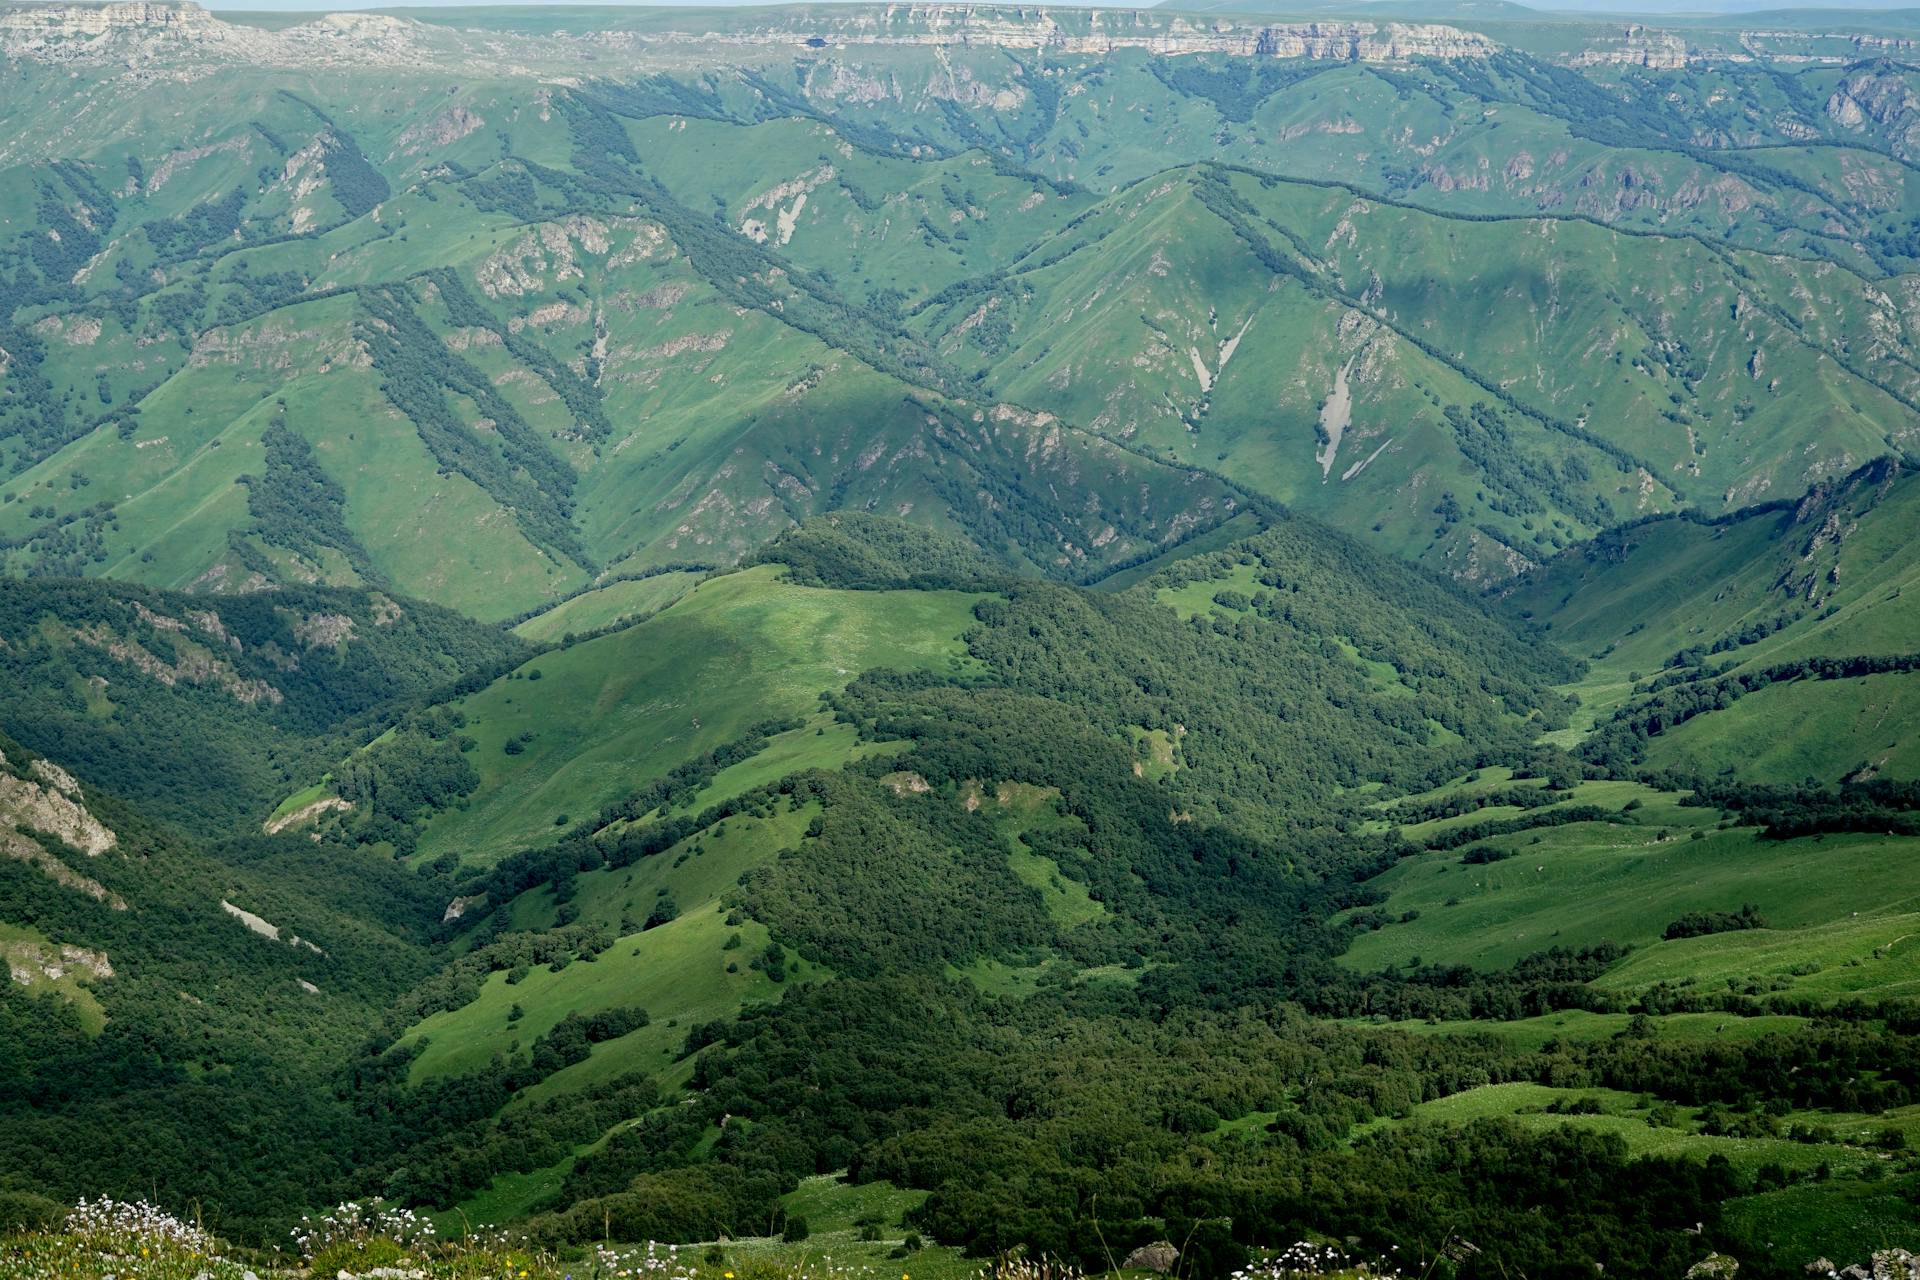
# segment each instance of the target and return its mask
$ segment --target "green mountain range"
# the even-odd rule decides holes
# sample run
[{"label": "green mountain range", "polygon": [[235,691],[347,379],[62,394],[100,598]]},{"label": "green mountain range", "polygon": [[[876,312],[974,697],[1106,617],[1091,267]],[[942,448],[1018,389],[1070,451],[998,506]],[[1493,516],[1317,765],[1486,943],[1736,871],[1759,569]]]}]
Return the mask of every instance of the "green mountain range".
[{"label": "green mountain range", "polygon": [[84,1196],[146,1197],[262,1248],[320,1207],[370,1197],[430,1214],[446,1234],[502,1226],[582,1267],[593,1242],[829,1252],[844,1267],[954,1280],[1016,1257],[1101,1273],[1163,1240],[1192,1280],[1220,1279],[1306,1239],[1432,1276],[1685,1276],[1712,1254],[1766,1278],[1920,1239],[1920,892],[1920,582],[1920,92],[1904,18],[1844,12],[1643,22],[1481,5],[1113,11],[940,5],[233,14],[162,5],[0,5],[0,954],[0,1234]]}]

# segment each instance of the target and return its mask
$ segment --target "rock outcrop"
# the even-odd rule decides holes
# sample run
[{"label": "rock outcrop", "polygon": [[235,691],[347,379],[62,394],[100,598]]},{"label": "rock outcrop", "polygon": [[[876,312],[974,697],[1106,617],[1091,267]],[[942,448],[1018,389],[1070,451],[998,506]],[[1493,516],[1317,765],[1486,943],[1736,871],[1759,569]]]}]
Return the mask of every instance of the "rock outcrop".
[{"label": "rock outcrop", "polygon": [[1165,56],[1203,53],[1384,62],[1422,58],[1455,59],[1488,57],[1500,47],[1485,35],[1441,24],[1356,21],[1269,23],[1163,14],[1150,10],[1109,10],[936,3],[770,12],[764,24],[718,32],[694,28],[646,33],[605,33],[606,42],[630,45],[642,41],[728,45],[789,45],[819,42],[815,47],[932,46],[1044,49],[1055,54],[1106,54],[1131,48]]},{"label": "rock outcrop", "polygon": [[[1097,56],[1134,48],[1161,55],[1208,53],[1368,62],[1484,58],[1500,47],[1484,35],[1441,24],[1356,21],[1268,22],[1161,14],[1147,9],[1098,10],[968,4],[852,5],[827,9],[774,9],[761,22],[703,21],[691,15],[642,30],[607,29],[534,37],[487,33],[483,42],[453,28],[382,15],[342,12],[278,30],[224,21],[188,0],[169,3],[41,4],[0,7],[0,55],[52,62],[120,62],[149,68],[189,54],[217,60],[223,56],[271,65],[482,63],[523,74],[542,60],[604,59],[611,50],[642,59],[652,50],[755,47],[777,50],[895,46],[1026,49]],[[478,118],[451,115],[432,126],[455,137],[478,126]]]},{"label": "rock outcrop", "polygon": [[225,25],[199,5],[189,1],[181,3],[114,3],[85,5],[35,4],[11,6],[0,10],[0,33],[18,33],[28,38],[57,39],[88,39],[123,31],[168,31],[173,32],[206,31]]},{"label": "rock outcrop", "polygon": [[34,759],[29,769],[17,772],[0,754],[0,856],[33,866],[54,882],[122,911],[126,909],[125,901],[96,880],[73,869],[37,837],[49,837],[91,859],[116,848],[118,837],[87,809],[78,782],[67,771],[49,761]]},{"label": "rock outcrop", "polygon": [[1619,39],[1601,41],[1575,55],[1571,60],[1574,65],[1601,65],[1608,64],[1642,66],[1657,69],[1677,69],[1685,67],[1695,55],[1683,38],[1675,33],[1655,30],[1636,24],[1628,27]]},{"label": "rock outcrop", "polygon": [[1136,1248],[1128,1254],[1121,1265],[1123,1270],[1143,1270],[1163,1275],[1172,1272],[1178,1260],[1179,1250],[1168,1241],[1156,1241]]}]

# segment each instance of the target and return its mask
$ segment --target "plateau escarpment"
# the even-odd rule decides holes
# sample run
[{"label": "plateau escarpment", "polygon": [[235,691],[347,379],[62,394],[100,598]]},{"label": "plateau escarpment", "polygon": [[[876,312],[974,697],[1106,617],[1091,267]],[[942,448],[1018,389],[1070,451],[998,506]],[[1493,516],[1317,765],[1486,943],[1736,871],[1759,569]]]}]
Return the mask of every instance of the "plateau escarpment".
[{"label": "plateau escarpment", "polygon": [[53,64],[111,66],[132,77],[191,74],[195,63],[242,62],[268,66],[402,66],[456,68],[518,78],[599,77],[621,69],[718,66],[799,56],[875,54],[915,48],[1103,58],[1133,52],[1159,57],[1215,55],[1383,65],[1482,61],[1505,48],[1520,48],[1569,67],[1671,69],[1760,62],[1794,66],[1901,57],[1915,44],[1907,35],[1726,21],[1664,28],[1633,22],[1523,24],[1501,21],[1429,21],[1220,12],[1204,15],[1168,11],[958,3],[862,4],[751,10],[609,9],[589,20],[573,9],[532,20],[463,10],[411,14],[332,13],[285,25],[218,16],[189,0],[155,0],[149,3],[16,3],[0,6],[0,58]]},{"label": "plateau escarpment", "polygon": [[293,65],[359,63],[483,64],[497,72],[528,74],[538,67],[609,58],[632,61],[737,58],[748,49],[783,54],[806,49],[919,48],[1000,49],[1101,56],[1132,49],[1160,56],[1211,54],[1378,63],[1485,57],[1499,46],[1486,36],[1442,24],[1356,21],[1272,22],[1159,14],[1148,10],[1076,10],[964,4],[862,5],[798,11],[762,11],[745,21],[682,9],[642,27],[505,35],[386,15],[336,13],[275,30],[223,19],[187,0],[151,3],[13,5],[0,10],[0,55],[51,62],[164,62],[187,56]]}]

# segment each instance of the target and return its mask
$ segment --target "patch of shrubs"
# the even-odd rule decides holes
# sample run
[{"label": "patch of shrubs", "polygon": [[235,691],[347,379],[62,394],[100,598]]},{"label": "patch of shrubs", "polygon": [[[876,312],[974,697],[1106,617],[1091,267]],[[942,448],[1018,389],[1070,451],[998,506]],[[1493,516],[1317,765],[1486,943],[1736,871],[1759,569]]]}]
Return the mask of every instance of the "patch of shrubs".
[{"label": "patch of shrubs", "polygon": [[1689,912],[1667,926],[1663,936],[1667,941],[1706,935],[1768,927],[1766,919],[1755,904],[1745,904],[1736,912]]}]

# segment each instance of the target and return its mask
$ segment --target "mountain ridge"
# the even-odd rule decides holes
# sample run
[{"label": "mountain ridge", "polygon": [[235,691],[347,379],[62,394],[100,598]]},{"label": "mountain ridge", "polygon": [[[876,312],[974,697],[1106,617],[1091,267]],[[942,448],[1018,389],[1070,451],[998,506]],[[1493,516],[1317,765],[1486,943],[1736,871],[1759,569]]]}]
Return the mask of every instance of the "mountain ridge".
[{"label": "mountain ridge", "polygon": [[[1173,1251],[1183,1280],[1276,1280],[1300,1267],[1442,1277],[1800,1275],[1809,1263],[1918,1233],[1920,704],[1911,547],[1920,521],[1920,87],[1905,21],[1534,19],[866,5],[771,9],[448,9],[324,15],[8,7],[0,19],[0,929],[0,1280],[47,1280],[12,1223],[84,1195],[197,1204],[244,1248],[296,1242],[311,1272],[507,1270],[472,1228],[510,1230],[515,1271],[797,1280],[910,1272],[921,1280],[1075,1280]],[[349,1200],[363,1225],[426,1215],[462,1245],[364,1238],[322,1255],[301,1217]],[[174,1268],[122,1248],[121,1280],[179,1280]],[[1290,1244],[1339,1237],[1345,1260]]]}]

